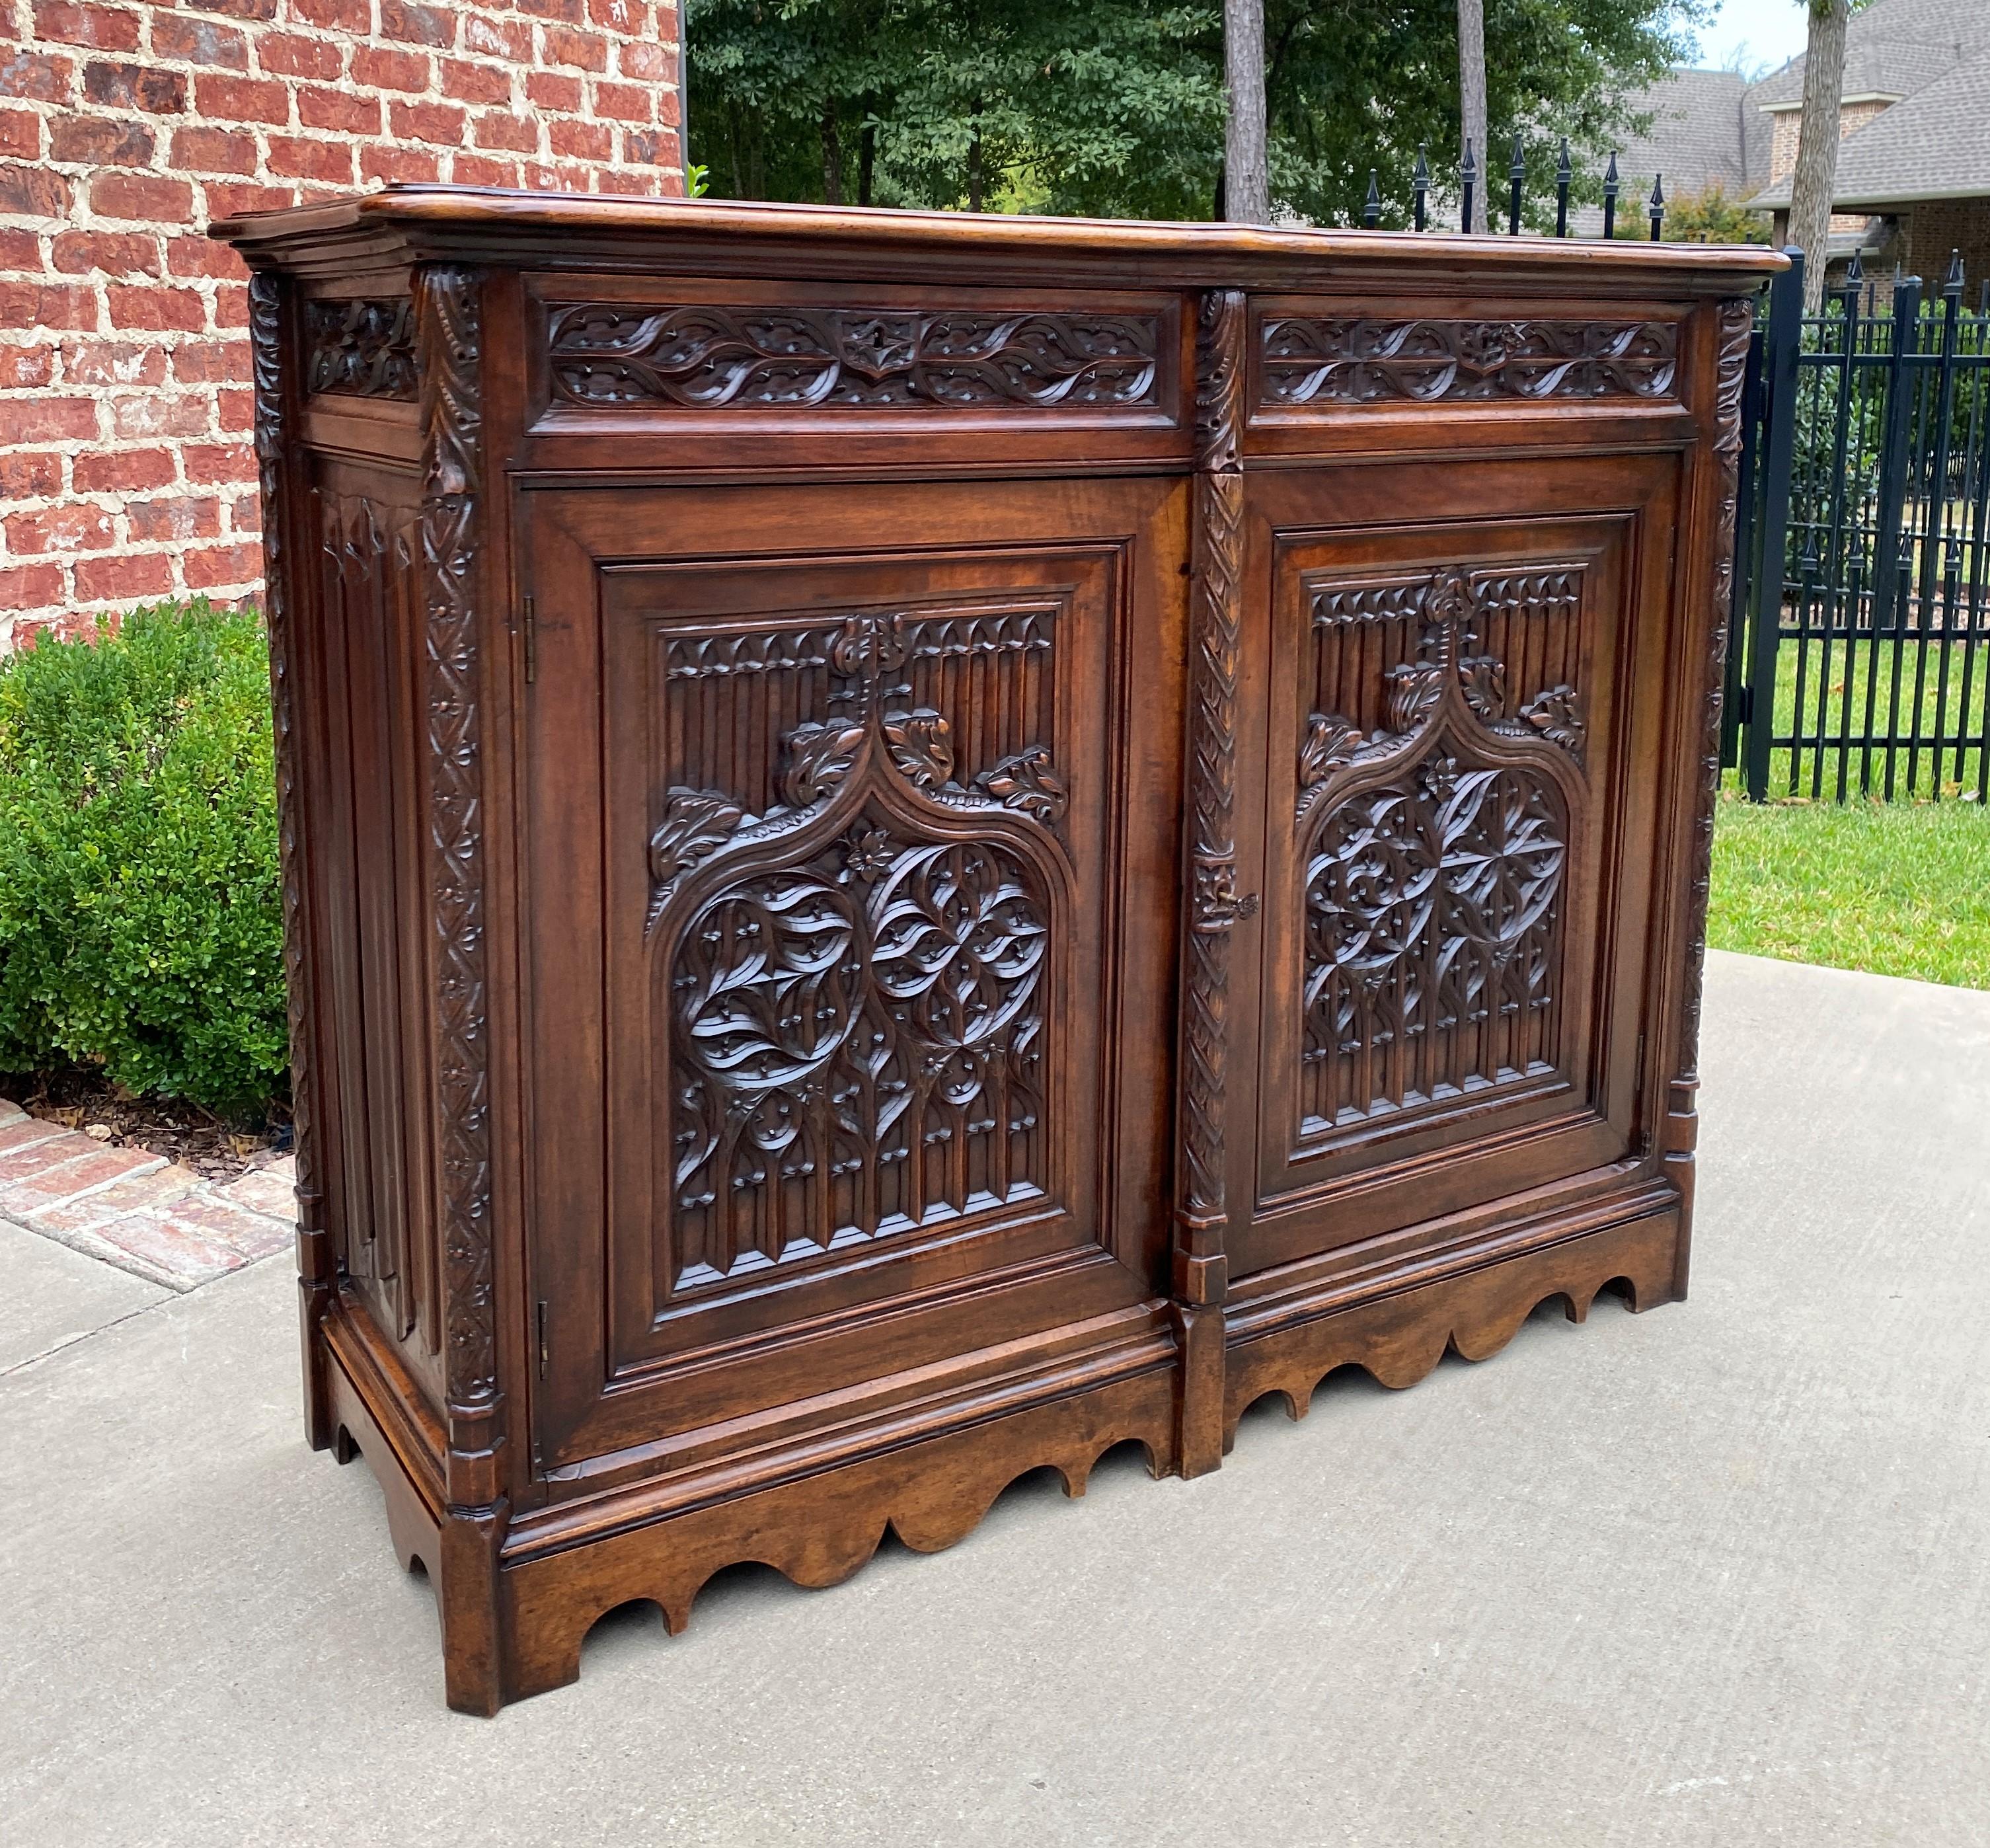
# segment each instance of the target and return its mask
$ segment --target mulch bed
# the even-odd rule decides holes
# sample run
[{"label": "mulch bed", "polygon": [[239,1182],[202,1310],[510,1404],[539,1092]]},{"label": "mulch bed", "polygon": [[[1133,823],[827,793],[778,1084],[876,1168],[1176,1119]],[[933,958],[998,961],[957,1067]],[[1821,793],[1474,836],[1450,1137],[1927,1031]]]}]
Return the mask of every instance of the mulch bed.
[{"label": "mulch bed", "polygon": [[91,1071],[74,1069],[35,1074],[0,1075],[0,1096],[18,1104],[33,1116],[58,1123],[109,1145],[144,1149],[182,1165],[211,1182],[226,1184],[253,1169],[267,1165],[289,1151],[288,1125],[251,1132],[225,1122],[189,1102],[134,1096]]}]

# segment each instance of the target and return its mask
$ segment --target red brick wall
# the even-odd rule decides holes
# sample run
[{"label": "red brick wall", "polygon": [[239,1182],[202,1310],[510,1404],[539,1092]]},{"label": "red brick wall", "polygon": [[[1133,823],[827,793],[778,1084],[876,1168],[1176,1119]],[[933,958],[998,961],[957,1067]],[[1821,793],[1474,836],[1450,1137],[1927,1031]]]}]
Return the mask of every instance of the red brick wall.
[{"label": "red brick wall", "polygon": [[1982,282],[1990,275],[1990,199],[1921,202],[1903,209],[1901,246],[1896,254],[1904,273],[1922,278],[1924,300],[1940,297],[1953,252],[1960,251],[1965,269],[1965,306],[1973,309],[1978,304]]},{"label": "red brick wall", "polygon": [[401,179],[647,193],[681,192],[674,0],[191,0],[182,7],[141,0],[0,0],[0,652],[42,630],[161,596],[200,592],[233,601],[257,593],[261,559],[251,458],[244,270],[201,233],[211,219]]}]

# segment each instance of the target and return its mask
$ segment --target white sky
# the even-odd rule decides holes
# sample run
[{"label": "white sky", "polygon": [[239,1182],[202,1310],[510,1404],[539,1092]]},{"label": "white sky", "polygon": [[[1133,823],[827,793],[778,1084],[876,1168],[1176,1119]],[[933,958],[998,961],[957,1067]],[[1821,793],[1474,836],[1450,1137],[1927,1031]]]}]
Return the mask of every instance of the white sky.
[{"label": "white sky", "polygon": [[1748,61],[1773,69],[1805,50],[1807,38],[1807,8],[1803,0],[1723,0],[1716,20],[1700,34],[1700,54],[1696,62],[1703,68],[1726,66],[1737,49],[1744,49]]}]

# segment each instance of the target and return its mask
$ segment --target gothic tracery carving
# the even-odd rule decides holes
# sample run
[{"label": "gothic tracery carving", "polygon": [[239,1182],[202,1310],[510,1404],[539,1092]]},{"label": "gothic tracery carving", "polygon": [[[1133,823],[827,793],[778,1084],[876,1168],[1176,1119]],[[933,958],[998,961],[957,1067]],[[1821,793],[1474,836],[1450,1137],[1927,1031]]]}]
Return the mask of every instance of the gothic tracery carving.
[{"label": "gothic tracery carving", "polygon": [[[650,844],[653,931],[696,871],[721,854],[736,871],[701,878],[684,922],[667,932],[674,1286],[690,1289],[1048,1194],[1051,1181],[1041,1071],[1058,836],[1069,796],[1048,743],[1024,742],[995,756],[972,711],[946,712],[948,667],[1007,678],[994,707],[1043,715],[1041,668],[1054,631],[1044,610],[927,615],[868,610],[813,623],[667,649],[664,682],[730,684],[749,701],[743,714],[808,712],[774,742],[771,805],[755,814],[738,791],[683,785],[667,790]],[[975,817],[1006,817],[1008,831],[959,827]],[[1015,828],[1044,842],[1041,854],[1018,844]]]},{"label": "gothic tracery carving", "polygon": [[[1506,661],[1480,644],[1489,616],[1524,617],[1514,579],[1449,569],[1384,585],[1331,585],[1315,593],[1316,633],[1334,647],[1364,622],[1418,637],[1413,655],[1387,669],[1367,700],[1382,722],[1367,729],[1344,712],[1311,713],[1299,752],[1296,818],[1304,867],[1300,1136],[1442,1098],[1552,1068],[1570,814],[1557,779],[1513,747],[1548,749],[1581,763],[1584,738],[1579,695],[1566,682],[1543,688],[1513,712]],[[1563,573],[1534,574],[1552,620],[1571,617],[1580,599],[1565,596]]]},{"label": "gothic tracery carving", "polygon": [[722,888],[691,922],[674,966],[677,1096],[674,1174],[679,1287],[689,1287],[933,1223],[1044,1191],[1040,1061],[1049,906],[1041,871],[1003,843],[898,840],[875,818],[797,867],[752,875]]}]

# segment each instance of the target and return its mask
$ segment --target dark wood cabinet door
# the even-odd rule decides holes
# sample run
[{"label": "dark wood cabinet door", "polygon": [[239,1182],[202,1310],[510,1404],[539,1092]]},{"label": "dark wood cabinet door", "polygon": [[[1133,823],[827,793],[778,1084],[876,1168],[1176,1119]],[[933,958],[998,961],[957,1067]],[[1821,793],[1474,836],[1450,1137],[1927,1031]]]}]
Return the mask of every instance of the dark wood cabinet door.
[{"label": "dark wood cabinet door", "polygon": [[1232,1185],[1255,1211],[1231,1235],[1232,1273],[1421,1229],[1425,1243],[1469,1235],[1475,1211],[1639,1156],[1649,1109],[1639,1064],[1665,700],[1648,695],[1690,665],[1673,662],[1672,537],[1677,466],[1670,457],[1346,467],[1253,477],[1253,546],[1270,617],[1250,638],[1268,725],[1258,802],[1259,1004]]},{"label": "dark wood cabinet door", "polygon": [[530,1113],[535,1299],[547,1306],[536,1435],[545,1467],[805,1401],[827,1419],[887,1378],[971,1373],[994,1350],[1150,1304],[1164,1277],[1165,1007],[1173,919],[1122,895],[1164,886],[1177,822],[1182,488],[1154,480],[1080,483],[579,491],[528,494],[525,541],[535,598],[524,722],[530,1064],[548,1109]]}]

